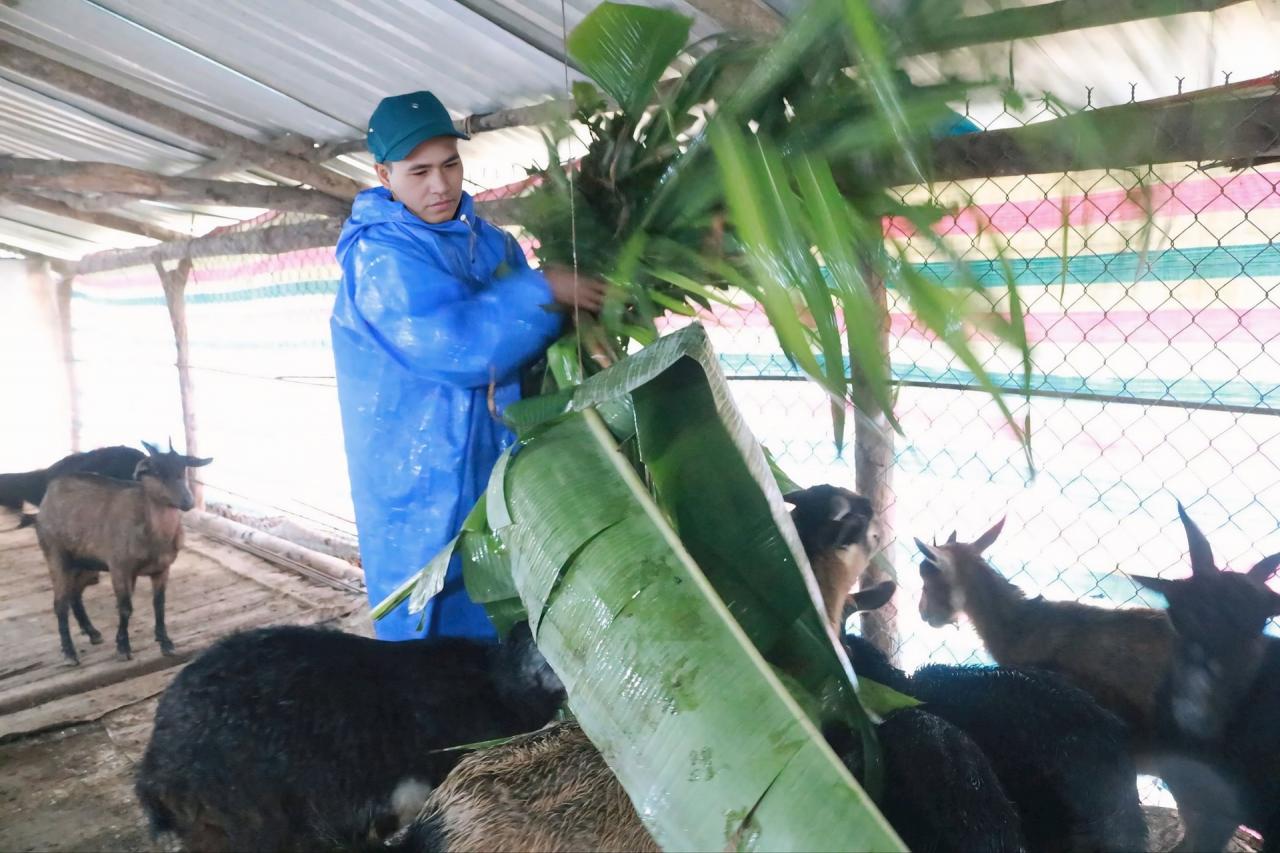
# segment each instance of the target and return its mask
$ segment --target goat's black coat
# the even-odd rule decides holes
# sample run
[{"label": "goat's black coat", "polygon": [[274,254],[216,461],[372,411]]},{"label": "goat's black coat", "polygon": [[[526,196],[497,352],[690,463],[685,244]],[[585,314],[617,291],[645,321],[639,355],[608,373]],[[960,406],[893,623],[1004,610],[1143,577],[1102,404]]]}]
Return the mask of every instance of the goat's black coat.
[{"label": "goat's black coat", "polygon": [[453,638],[387,642],[309,627],[275,627],[238,634],[221,640],[191,663],[164,693],[158,708],[153,736],[139,769],[136,790],[155,832],[175,831],[189,847],[280,850],[355,846],[388,829],[389,801],[397,785],[410,779],[435,786],[462,755],[434,750],[530,731],[548,722],[563,698],[563,689],[524,630],[500,646]]},{"label": "goat's black coat", "polygon": [[929,665],[909,676],[892,665],[870,642],[850,634],[843,639],[856,673],[922,700],[924,709],[963,730],[985,754],[1020,814],[1030,850],[1125,851],[1145,849],[1146,829],[1136,791],[1136,770],[1130,755],[1127,730],[1119,718],[1099,706],[1090,696],[1053,673],[1005,668]]},{"label": "goat's black coat", "polygon": [[0,507],[21,511],[24,502],[37,506],[41,503],[49,482],[56,477],[73,473],[94,473],[117,479],[132,479],[137,465],[146,456],[143,452],[127,446],[112,446],[66,456],[46,468],[27,472],[0,474]]},{"label": "goat's black coat", "polygon": [[[913,853],[950,853],[955,850],[976,853],[1015,853],[1026,850],[1020,819],[985,755],[968,735],[944,719],[913,707],[890,714],[878,728],[884,774],[884,791],[878,808]],[[851,772],[860,777],[862,771],[862,749],[833,737],[830,742]]]},{"label": "goat's black coat", "polygon": [[1168,684],[1161,694],[1159,726],[1168,749],[1160,757],[1158,769],[1181,805],[1184,801],[1200,815],[1196,844],[1214,846],[1225,843],[1241,823],[1255,829],[1263,836],[1263,853],[1280,853],[1280,638],[1266,637],[1262,657],[1251,690],[1245,694],[1223,725],[1221,735],[1208,740],[1191,736],[1180,730],[1172,715]]}]

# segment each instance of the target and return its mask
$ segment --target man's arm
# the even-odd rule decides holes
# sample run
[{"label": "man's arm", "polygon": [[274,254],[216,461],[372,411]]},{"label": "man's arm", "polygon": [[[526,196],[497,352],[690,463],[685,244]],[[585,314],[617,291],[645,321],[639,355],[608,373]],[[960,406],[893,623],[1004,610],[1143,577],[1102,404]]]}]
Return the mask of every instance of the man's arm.
[{"label": "man's arm", "polygon": [[351,249],[355,307],[380,346],[411,372],[462,387],[484,387],[494,380],[502,380],[539,354],[561,329],[562,315],[546,309],[556,298],[543,276],[525,266],[511,266],[507,274],[482,291],[458,300],[451,287],[439,281],[443,274],[426,256],[407,253],[402,241],[366,235]]}]

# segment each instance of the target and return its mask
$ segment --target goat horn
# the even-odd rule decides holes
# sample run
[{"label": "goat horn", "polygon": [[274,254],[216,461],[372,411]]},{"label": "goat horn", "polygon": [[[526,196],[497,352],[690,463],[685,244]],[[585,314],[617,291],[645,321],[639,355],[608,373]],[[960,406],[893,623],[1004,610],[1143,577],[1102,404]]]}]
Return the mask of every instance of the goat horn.
[{"label": "goat horn", "polygon": [[175,452],[172,442],[171,435],[168,440],[169,452],[171,454]]},{"label": "goat horn", "polygon": [[1250,578],[1266,583],[1270,578],[1280,567],[1280,554],[1274,554],[1263,559],[1249,569],[1247,573]]},{"label": "goat horn", "polygon": [[1187,536],[1193,575],[1216,575],[1217,573],[1211,548],[1207,540],[1196,524],[1190,519],[1180,501],[1176,505]]},{"label": "goat horn", "polygon": [[921,553],[927,557],[934,558],[934,552],[931,547],[918,538],[913,539],[917,547]]}]

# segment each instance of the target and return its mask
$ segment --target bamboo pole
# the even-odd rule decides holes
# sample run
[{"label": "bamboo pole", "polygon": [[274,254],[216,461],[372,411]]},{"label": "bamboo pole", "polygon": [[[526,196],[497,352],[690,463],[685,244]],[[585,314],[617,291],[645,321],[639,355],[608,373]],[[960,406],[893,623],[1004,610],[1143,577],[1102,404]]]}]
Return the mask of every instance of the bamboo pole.
[{"label": "bamboo pole", "polygon": [[96,103],[109,109],[196,143],[220,155],[229,151],[239,151],[266,171],[312,186],[317,191],[335,198],[349,201],[363,188],[361,184],[322,166],[276,150],[265,144],[231,132],[148,97],[13,44],[0,42],[0,67]]},{"label": "bamboo pole", "polygon": [[[156,258],[154,265],[161,281],[174,335],[181,404],[184,425],[185,451],[189,456],[198,456],[197,428],[194,397],[194,390],[190,369],[188,332],[186,314],[185,289],[192,267],[192,260],[188,257],[180,260],[174,270],[166,270],[161,261]],[[194,469],[187,469],[189,486],[197,509],[204,509],[203,485],[199,480]]]},{"label": "bamboo pole", "polygon": [[344,560],[315,551],[285,539],[205,511],[198,509],[184,514],[184,523],[198,531],[224,540],[269,559],[278,564],[309,575],[313,573],[344,589],[363,589],[364,581],[363,572]]},{"label": "bamboo pole", "polygon": [[[871,501],[874,513],[880,527],[885,560],[894,539],[894,520],[895,498],[893,490],[894,434],[884,414],[870,415],[874,408],[861,402],[869,399],[867,377],[855,368],[853,375],[854,400],[859,402],[860,411],[855,421],[854,461],[857,492]],[[877,610],[864,612],[861,616],[863,636],[888,656],[892,662],[896,659],[900,637],[895,602],[891,601]],[[868,274],[870,292],[879,313],[877,343],[888,365],[890,321],[885,283],[879,275]],[[888,579],[888,575],[873,563],[863,575],[859,586],[864,589]]]},{"label": "bamboo pole", "polygon": [[240,182],[174,177],[109,163],[20,158],[0,156],[0,181],[6,190],[21,189],[52,190],[76,193],[99,193],[120,194],[152,200],[182,203],[250,207],[345,216],[350,210],[350,203],[315,190]]}]

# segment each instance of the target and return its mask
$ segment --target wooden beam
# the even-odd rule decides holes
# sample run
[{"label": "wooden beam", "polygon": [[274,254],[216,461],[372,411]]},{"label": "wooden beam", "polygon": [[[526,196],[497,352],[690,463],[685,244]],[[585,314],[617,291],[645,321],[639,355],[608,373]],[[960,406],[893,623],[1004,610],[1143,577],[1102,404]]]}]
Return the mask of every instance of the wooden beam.
[{"label": "wooden beam", "polygon": [[[183,257],[173,270],[167,270],[159,259],[154,260],[154,267],[161,281],[174,335],[176,354],[175,364],[179,381],[180,401],[184,425],[185,453],[190,456],[198,456],[198,434],[195,410],[194,385],[191,376],[189,355],[190,351],[186,314],[185,291],[192,267],[191,257]],[[195,468],[188,468],[186,472],[189,487],[197,510],[203,510],[205,505],[202,484]]]},{"label": "wooden beam", "polygon": [[[935,181],[1090,170],[1131,168],[1155,164],[1225,160],[1250,160],[1280,152],[1280,93],[1244,99],[1224,97],[1155,104],[1132,104],[1091,111],[1017,128],[947,137],[934,144],[932,177]],[[910,183],[910,177],[904,174],[895,178],[897,183]]]},{"label": "wooden beam", "polygon": [[56,283],[56,299],[59,328],[58,334],[63,363],[64,375],[68,396],[68,409],[70,424],[70,448],[72,452],[79,452],[81,448],[82,421],[79,388],[73,345],[74,341],[72,319],[72,286],[75,275],[58,273],[55,269]]},{"label": "wooden beam", "polygon": [[[896,501],[893,485],[895,458],[895,436],[886,416],[871,405],[863,403],[855,416],[854,458],[856,490],[871,502],[874,516],[880,528],[882,557],[892,571],[891,561]],[[901,641],[896,603],[891,601],[880,608],[861,613],[863,635],[896,664]],[[878,318],[876,344],[887,366],[889,362],[891,319],[888,309],[887,290],[883,278],[873,272],[869,265],[864,265],[870,294],[875,304]],[[860,589],[867,589],[891,578],[878,561],[872,561],[859,581]],[[852,384],[855,401],[871,401],[867,375],[855,369]],[[888,381],[892,378],[885,374],[879,380]]]},{"label": "wooden beam", "polygon": [[[164,243],[158,246],[135,249],[104,251],[85,256],[74,266],[75,274],[85,274],[154,263],[156,259],[169,260],[252,253],[275,254],[312,248],[334,246],[341,232],[343,221],[334,217],[288,225],[270,226],[264,228],[214,234]],[[510,217],[509,201],[480,202],[477,207],[481,216],[495,224],[508,224],[505,220]]]},{"label": "wooden beam", "polygon": [[238,148],[257,165],[270,172],[310,185],[320,192],[342,199],[351,199],[362,187],[359,183],[316,164],[281,152],[266,145],[228,131],[137,93],[10,43],[0,43],[0,66],[39,82],[90,100],[116,111],[189,140],[220,154],[229,149]]},{"label": "wooden beam", "polygon": [[1058,0],[1054,2],[1008,9],[963,18],[950,22],[946,29],[929,33],[921,38],[920,44],[909,46],[908,54],[936,52],[977,45],[1033,38],[1090,28],[1187,13],[1208,12],[1240,3],[1245,0]]},{"label": "wooden beam", "polygon": [[0,157],[0,186],[15,189],[55,190],[79,193],[116,193],[148,199],[181,203],[261,208],[344,216],[350,211],[349,203],[315,190],[244,183],[165,176],[116,164]]},{"label": "wooden beam", "polygon": [[189,235],[159,226],[108,213],[97,213],[81,211],[61,202],[46,198],[32,192],[13,191],[0,194],[0,200],[38,210],[58,216],[114,230],[146,237],[161,242],[189,237]]},{"label": "wooden beam", "polygon": [[341,231],[342,221],[335,218],[325,218],[290,225],[270,226],[259,229],[218,233],[139,249],[111,250],[87,255],[76,264],[76,274],[86,274],[143,265],[152,265],[158,260],[162,261],[252,253],[277,254],[310,248],[334,246]]},{"label": "wooden beam", "polygon": [[727,31],[760,35],[772,37],[782,33],[784,22],[777,12],[760,0],[688,0],[689,5],[722,26]]}]

